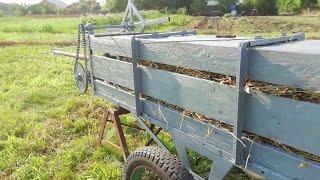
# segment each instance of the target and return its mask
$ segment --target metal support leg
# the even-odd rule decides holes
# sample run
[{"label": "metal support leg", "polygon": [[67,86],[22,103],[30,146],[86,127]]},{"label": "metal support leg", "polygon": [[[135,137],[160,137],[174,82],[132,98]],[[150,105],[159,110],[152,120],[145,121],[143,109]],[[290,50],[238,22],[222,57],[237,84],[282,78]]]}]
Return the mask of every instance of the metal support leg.
[{"label": "metal support leg", "polygon": [[130,112],[126,110],[121,108],[118,109],[114,108],[109,108],[106,113],[106,114],[101,122],[99,133],[98,141],[98,145],[101,145],[105,130],[106,126],[106,123],[111,120],[113,123],[116,130],[117,135],[119,139],[120,145],[121,146],[116,145],[111,142],[107,142],[110,144],[115,147],[119,149],[121,149],[124,159],[126,159],[129,155],[129,153],[126,141],[124,135],[120,120],[120,115],[127,114]]},{"label": "metal support leg", "polygon": [[187,169],[191,170],[191,168],[187,154],[187,150],[184,142],[182,141],[177,137],[173,136],[172,138],[173,138],[176,150],[177,150],[179,157],[182,163]]},{"label": "metal support leg", "polygon": [[[156,136],[161,132],[162,128],[158,128],[156,132],[153,134]],[[151,138],[146,144],[146,146],[152,145],[150,144],[153,142],[155,141]]]},{"label": "metal support leg", "polygon": [[229,173],[233,166],[233,164],[224,160],[220,157],[219,158],[218,156],[213,159],[213,165],[212,165],[209,177],[209,180],[220,180],[224,179],[225,176]]}]

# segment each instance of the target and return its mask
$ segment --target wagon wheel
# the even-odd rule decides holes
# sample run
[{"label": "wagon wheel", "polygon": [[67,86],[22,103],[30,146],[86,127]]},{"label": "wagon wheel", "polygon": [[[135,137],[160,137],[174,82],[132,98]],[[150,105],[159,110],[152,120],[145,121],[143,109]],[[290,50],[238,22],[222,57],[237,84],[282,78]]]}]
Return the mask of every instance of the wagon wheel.
[{"label": "wagon wheel", "polygon": [[193,176],[185,169],[181,163],[181,161],[171,154],[163,149],[156,147],[147,147],[143,149],[135,152],[134,152],[128,157],[127,161],[124,166],[124,170],[123,179],[126,180],[147,180],[151,179],[174,180],[192,180]]},{"label": "wagon wheel", "polygon": [[76,62],[74,66],[74,76],[76,83],[76,84],[78,88],[81,93],[85,93],[87,91],[88,85],[88,74],[82,65],[78,62]]}]

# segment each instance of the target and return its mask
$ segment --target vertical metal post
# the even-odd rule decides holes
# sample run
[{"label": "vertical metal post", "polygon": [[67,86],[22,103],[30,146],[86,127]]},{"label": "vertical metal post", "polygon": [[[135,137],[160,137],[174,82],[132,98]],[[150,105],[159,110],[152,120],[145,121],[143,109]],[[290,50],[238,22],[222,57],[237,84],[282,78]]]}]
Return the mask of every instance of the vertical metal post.
[{"label": "vertical metal post", "polygon": [[140,56],[140,41],[136,40],[136,39],[133,35],[131,43],[132,51],[132,59],[134,83],[135,102],[136,108],[136,116],[138,116],[138,117],[142,115],[142,104],[140,99],[141,91],[141,80],[140,69],[138,66],[138,59]]},{"label": "vertical metal post", "polygon": [[249,49],[250,43],[248,42],[243,42],[239,48],[239,52],[238,61],[239,61],[236,80],[237,102],[237,109],[236,107],[237,118],[234,127],[234,133],[237,138],[238,139],[234,139],[233,154],[234,152],[235,160],[235,165],[239,166],[243,166],[244,162],[244,152],[245,148],[243,144],[241,142],[242,132],[244,128],[245,117],[246,109],[246,96],[244,88],[245,88],[245,81],[248,75],[249,55]]}]

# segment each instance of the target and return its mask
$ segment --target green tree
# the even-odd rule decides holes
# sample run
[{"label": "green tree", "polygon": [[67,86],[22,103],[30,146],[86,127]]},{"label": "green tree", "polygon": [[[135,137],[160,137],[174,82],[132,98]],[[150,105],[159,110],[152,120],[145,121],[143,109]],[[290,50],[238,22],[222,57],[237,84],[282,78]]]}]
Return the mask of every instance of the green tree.
[{"label": "green tree", "polygon": [[121,12],[125,10],[127,4],[127,0],[108,0],[104,7],[104,11],[105,10],[108,12]]},{"label": "green tree", "polygon": [[243,4],[242,5],[242,9],[247,12],[250,12],[252,8],[253,9],[258,9],[259,13],[262,15],[273,15],[277,14],[277,1],[275,0],[245,0]]},{"label": "green tree", "polygon": [[230,7],[231,5],[236,3],[236,0],[219,0],[219,9],[220,11],[225,13],[226,12],[230,12]]},{"label": "green tree", "polygon": [[201,11],[202,10],[206,7],[207,1],[205,0],[193,0],[191,4],[190,3],[192,13]]},{"label": "green tree", "polygon": [[19,16],[23,16],[27,14],[27,7],[24,5],[17,5],[14,10],[14,15]]},{"label": "green tree", "polygon": [[301,0],[301,4],[303,8],[316,7],[318,2],[317,0]]},{"label": "green tree", "polygon": [[302,6],[302,0],[277,0],[277,6],[279,15],[280,14],[291,14],[296,13],[301,10]]}]

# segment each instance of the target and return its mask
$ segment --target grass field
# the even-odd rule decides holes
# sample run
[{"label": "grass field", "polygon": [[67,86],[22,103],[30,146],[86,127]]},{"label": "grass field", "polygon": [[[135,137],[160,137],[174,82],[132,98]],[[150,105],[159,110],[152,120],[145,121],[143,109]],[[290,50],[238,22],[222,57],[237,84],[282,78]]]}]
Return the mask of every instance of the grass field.
[{"label": "grass field", "polygon": [[[74,46],[77,24],[89,18],[97,24],[120,22],[121,14],[112,15],[106,21],[105,17],[88,18],[52,18],[18,17],[6,17],[0,18],[0,52],[1,56],[0,63],[0,179],[86,179],[90,178],[97,179],[120,179],[123,160],[120,153],[106,144],[100,147],[95,147],[98,125],[104,109],[112,104],[89,94],[80,95],[76,89],[72,75],[73,63],[72,59],[53,56],[49,51],[55,46],[70,50],[75,50]],[[213,34],[236,34],[248,36],[261,34],[267,36],[275,35],[281,32],[306,32],[308,38],[320,38],[320,17],[257,17],[223,18],[218,19],[198,17],[192,17],[181,15],[171,15],[173,20],[168,24],[155,27],[149,31],[169,31],[188,28],[198,29],[200,33]],[[125,132],[131,151],[143,146],[149,139],[146,133],[126,128]],[[229,179],[248,179],[243,173],[236,171],[230,175]],[[167,134],[162,134],[160,139],[163,139],[173,152],[175,150]],[[113,129],[106,132],[106,139],[116,141]],[[155,16],[166,16],[157,12],[145,12],[149,19]],[[121,120],[128,123],[134,123],[132,116],[125,116]],[[199,171],[207,168],[207,163],[202,163],[196,167]],[[194,165],[198,159],[196,155],[192,155],[192,161]]]}]

